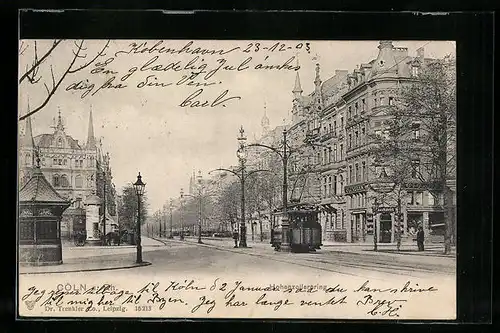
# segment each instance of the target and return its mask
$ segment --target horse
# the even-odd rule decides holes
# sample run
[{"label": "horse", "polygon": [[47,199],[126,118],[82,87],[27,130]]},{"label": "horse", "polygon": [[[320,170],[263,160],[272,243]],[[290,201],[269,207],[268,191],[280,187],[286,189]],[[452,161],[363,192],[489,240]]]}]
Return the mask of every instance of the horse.
[{"label": "horse", "polygon": [[116,232],[112,231],[112,232],[107,233],[105,237],[103,237],[104,239],[105,244],[109,246],[112,245],[120,245],[120,236],[118,232]]}]

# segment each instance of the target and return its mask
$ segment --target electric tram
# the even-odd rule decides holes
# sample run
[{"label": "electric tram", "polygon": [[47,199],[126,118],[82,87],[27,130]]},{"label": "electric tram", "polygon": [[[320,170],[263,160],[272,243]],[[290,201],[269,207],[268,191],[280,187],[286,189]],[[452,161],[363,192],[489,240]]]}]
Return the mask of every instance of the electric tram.
[{"label": "electric tram", "polygon": [[[322,234],[321,225],[318,220],[319,212],[316,207],[309,205],[295,205],[287,208],[287,214],[289,222],[288,238],[290,243],[291,251],[297,253],[302,252],[314,252],[322,246]],[[278,222],[278,221],[282,215],[282,211],[276,210],[273,215],[273,227],[271,230],[271,244],[277,252],[280,250],[282,241],[282,229]]]}]

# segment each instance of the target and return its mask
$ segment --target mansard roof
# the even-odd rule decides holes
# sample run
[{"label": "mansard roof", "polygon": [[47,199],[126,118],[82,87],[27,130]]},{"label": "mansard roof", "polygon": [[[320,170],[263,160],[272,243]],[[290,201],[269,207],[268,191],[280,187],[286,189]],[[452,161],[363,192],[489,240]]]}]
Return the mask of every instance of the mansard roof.
[{"label": "mansard roof", "polygon": [[[36,145],[43,148],[47,148],[54,147],[55,145],[55,133],[53,134],[43,134],[39,135],[34,138],[35,142]],[[79,144],[77,140],[68,135],[64,135],[65,138],[70,148],[75,149],[83,149]]]}]

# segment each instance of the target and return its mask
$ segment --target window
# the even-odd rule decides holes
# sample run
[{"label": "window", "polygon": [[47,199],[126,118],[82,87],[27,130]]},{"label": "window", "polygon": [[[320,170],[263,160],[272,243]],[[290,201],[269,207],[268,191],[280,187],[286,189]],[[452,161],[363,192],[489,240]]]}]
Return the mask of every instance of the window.
[{"label": "window", "polygon": [[361,181],[367,181],[366,165],[366,162],[363,161],[362,164],[362,176]]},{"label": "window", "polygon": [[428,205],[430,206],[434,206],[435,204],[435,199],[434,195],[431,194],[433,193],[428,193]]},{"label": "window", "polygon": [[37,225],[36,229],[37,235],[37,239],[42,240],[47,240],[56,239],[57,237],[57,222],[55,221],[37,221]]},{"label": "window", "polygon": [[408,196],[407,203],[407,204],[412,205],[414,205],[415,200],[414,193],[415,192],[410,191],[408,192],[407,193],[407,198]]},{"label": "window", "polygon": [[349,183],[353,183],[354,181],[354,179],[353,168],[351,164],[349,167]]},{"label": "window", "polygon": [[79,163],[79,167],[82,168],[83,168],[83,160],[80,160]]},{"label": "window", "polygon": [[33,241],[34,239],[34,225],[32,221],[20,221],[19,227],[19,231],[20,241]]},{"label": "window", "polygon": [[343,160],[344,151],[343,144],[340,144],[340,160]]},{"label": "window", "polygon": [[331,196],[332,194],[332,180],[330,175],[328,178],[328,194],[326,195]]},{"label": "window", "polygon": [[374,105],[377,106],[378,106],[378,99],[376,98],[374,98]]},{"label": "window", "polygon": [[62,148],[63,146],[63,142],[62,138],[59,138],[57,141],[57,146],[58,148]]},{"label": "window", "polygon": [[422,205],[423,197],[423,192],[415,192],[415,205]]},{"label": "window", "polygon": [[352,134],[349,134],[348,147],[351,148],[352,148]]},{"label": "window", "polygon": [[58,165],[62,165],[62,159],[58,159]]},{"label": "window", "polygon": [[355,114],[357,115],[358,114],[358,110],[359,106],[357,102],[355,104]]},{"label": "window", "polygon": [[329,133],[332,132],[333,128],[332,129],[332,124],[331,123],[327,124],[329,125]]},{"label": "window", "polygon": [[384,95],[381,95],[380,100],[380,104],[381,106],[385,104],[385,100]]},{"label": "window", "polygon": [[337,180],[338,182],[337,176],[334,176],[333,181],[333,191],[334,195],[338,195],[338,191]]},{"label": "window", "polygon": [[83,186],[83,180],[81,175],[77,175],[75,178],[75,187],[78,188],[82,188]]},{"label": "window", "polygon": [[350,119],[352,116],[352,106],[349,106],[348,111],[348,118]]},{"label": "window", "polygon": [[413,139],[419,139],[420,137],[420,124],[416,123],[415,123],[411,125],[413,126],[412,127]]},{"label": "window", "polygon": [[67,161],[65,158],[63,161],[63,165],[67,165]]},{"label": "window", "polygon": [[420,161],[418,160],[414,160],[411,162],[412,166],[411,177],[414,178],[418,178],[418,177],[420,173]]},{"label": "window", "polygon": [[389,97],[389,105],[392,105],[390,106],[394,105],[394,98],[393,97]]},{"label": "window", "polygon": [[317,154],[316,160],[316,164],[320,164],[321,162],[321,154],[319,151]]},{"label": "window", "polygon": [[334,126],[333,124],[334,130],[334,135],[336,136],[337,129],[337,125],[335,120],[334,122]]},{"label": "window", "polygon": [[334,147],[334,151],[333,160],[335,163],[337,160],[337,146],[335,143]]},{"label": "window", "polygon": [[412,69],[412,76],[418,76],[419,72],[419,67],[417,66],[413,66]]},{"label": "window", "polygon": [[53,161],[53,165],[57,165],[58,164],[58,160],[54,158]]},{"label": "window", "polygon": [[358,131],[355,131],[355,146],[357,147],[359,144],[359,136]]},{"label": "window", "polygon": [[62,175],[60,178],[60,182],[62,187],[69,187],[70,185],[68,179],[66,175]]},{"label": "window", "polygon": [[360,181],[360,174],[359,165],[357,162],[355,165],[355,180],[356,182]]},{"label": "window", "polygon": [[53,186],[55,187],[59,187],[60,185],[60,177],[58,175],[54,175],[53,178]]},{"label": "window", "polygon": [[361,130],[361,142],[359,143],[364,144],[365,142],[365,133],[366,135],[365,130],[364,126]]},{"label": "window", "polygon": [[341,126],[340,130],[342,131],[344,127],[344,119],[345,118],[341,117]]},{"label": "window", "polygon": [[344,183],[343,176],[341,175],[339,176],[340,182],[339,194],[342,195],[343,193],[344,187]]},{"label": "window", "polygon": [[363,99],[361,100],[362,104],[362,110],[363,112],[366,111],[366,104],[365,99]]}]

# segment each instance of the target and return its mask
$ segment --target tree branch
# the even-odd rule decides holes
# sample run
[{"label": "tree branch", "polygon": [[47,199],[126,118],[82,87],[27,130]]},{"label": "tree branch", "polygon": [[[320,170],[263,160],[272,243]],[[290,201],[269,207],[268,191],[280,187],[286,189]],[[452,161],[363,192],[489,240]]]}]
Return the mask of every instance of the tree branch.
[{"label": "tree branch", "polygon": [[[19,84],[23,82],[33,71],[38,71],[39,67],[62,41],[62,40],[63,39],[54,41],[52,46],[39,60],[35,58],[36,59],[31,67],[31,68],[24,73],[19,80]],[[36,46],[36,41],[35,44]]]}]

